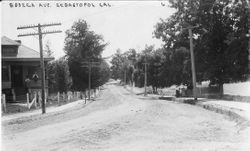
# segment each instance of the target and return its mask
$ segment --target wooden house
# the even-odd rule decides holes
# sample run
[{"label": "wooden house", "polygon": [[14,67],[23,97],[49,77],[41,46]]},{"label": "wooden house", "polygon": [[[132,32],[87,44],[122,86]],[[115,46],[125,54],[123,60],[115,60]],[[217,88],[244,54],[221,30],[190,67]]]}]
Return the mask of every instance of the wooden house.
[{"label": "wooden house", "polygon": [[[6,96],[7,103],[8,102],[26,101],[27,87],[25,79],[30,78],[29,87],[29,93],[34,93],[32,92],[41,90],[40,61],[40,53],[24,45],[18,40],[13,40],[5,36],[4,35],[1,39],[2,71],[2,91]],[[48,62],[54,59],[53,57],[44,56],[45,67]],[[48,81],[46,75],[46,81],[45,83],[46,91],[48,91]],[[37,75],[35,80],[34,75]]]}]

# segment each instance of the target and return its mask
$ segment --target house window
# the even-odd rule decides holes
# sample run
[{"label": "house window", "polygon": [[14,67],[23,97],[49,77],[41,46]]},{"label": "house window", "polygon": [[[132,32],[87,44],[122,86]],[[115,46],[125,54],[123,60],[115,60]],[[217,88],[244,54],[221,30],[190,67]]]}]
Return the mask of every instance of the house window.
[{"label": "house window", "polygon": [[4,65],[2,67],[2,81],[9,81],[10,80],[9,77],[9,70],[8,66]]}]

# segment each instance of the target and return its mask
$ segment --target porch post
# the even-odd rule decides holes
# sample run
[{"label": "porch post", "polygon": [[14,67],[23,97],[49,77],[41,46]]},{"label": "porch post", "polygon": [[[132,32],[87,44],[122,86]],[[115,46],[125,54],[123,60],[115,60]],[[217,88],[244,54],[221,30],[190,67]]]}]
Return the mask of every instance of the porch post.
[{"label": "porch post", "polygon": [[8,65],[8,69],[9,75],[8,73],[9,77],[9,81],[11,82],[11,65]]},{"label": "porch post", "polygon": [[35,102],[35,108],[37,108],[37,94],[34,90],[34,98],[32,99],[36,99],[35,100],[34,104]]},{"label": "porch post", "polygon": [[11,91],[13,96],[13,101],[16,101],[16,96],[15,91],[12,87]]},{"label": "porch post", "polygon": [[3,112],[6,113],[7,112],[6,103],[6,98],[5,94],[2,94],[2,98],[3,108]]},{"label": "porch post", "polygon": [[60,91],[59,93],[58,91],[57,96],[58,105],[60,105]]},{"label": "porch post", "polygon": [[29,101],[29,93],[27,93],[26,96],[27,101],[27,105],[28,109],[30,108]]}]

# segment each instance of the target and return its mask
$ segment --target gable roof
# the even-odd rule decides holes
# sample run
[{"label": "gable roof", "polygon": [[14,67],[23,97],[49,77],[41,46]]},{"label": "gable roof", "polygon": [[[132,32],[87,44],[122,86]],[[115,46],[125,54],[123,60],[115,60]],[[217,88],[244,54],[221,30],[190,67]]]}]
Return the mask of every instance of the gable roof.
[{"label": "gable roof", "polygon": [[[18,52],[16,56],[2,56],[2,60],[9,61],[40,61],[40,53],[28,47],[9,38],[5,36],[4,35],[1,39],[2,41],[2,45],[9,46],[18,46]],[[55,60],[54,59],[54,57],[52,57],[44,56],[44,60],[47,61]]]},{"label": "gable roof", "polygon": [[2,36],[1,40],[1,44],[4,45],[10,45],[14,46],[12,45],[18,46],[21,44],[17,42],[13,40],[12,40],[9,38],[5,36]]}]

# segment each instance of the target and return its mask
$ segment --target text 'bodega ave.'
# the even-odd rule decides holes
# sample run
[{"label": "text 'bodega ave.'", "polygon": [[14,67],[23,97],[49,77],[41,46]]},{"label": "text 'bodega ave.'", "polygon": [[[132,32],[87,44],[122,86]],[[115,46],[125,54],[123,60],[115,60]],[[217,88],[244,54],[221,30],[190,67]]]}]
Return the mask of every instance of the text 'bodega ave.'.
[{"label": "text 'bodega ave.'", "polygon": [[52,7],[69,8],[73,8],[90,7],[111,7],[111,4],[107,3],[108,2],[92,3],[88,2],[84,3],[65,2],[57,3],[47,3],[49,2],[44,3],[40,3],[26,2],[18,2],[12,3],[13,2],[9,3],[9,7],[14,8],[26,8],[43,7]]}]

